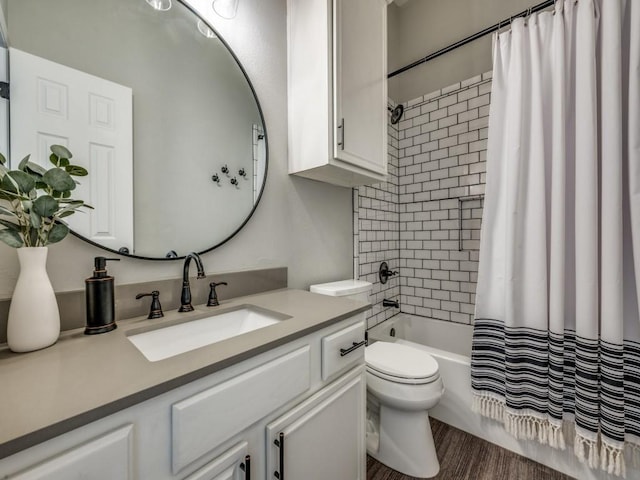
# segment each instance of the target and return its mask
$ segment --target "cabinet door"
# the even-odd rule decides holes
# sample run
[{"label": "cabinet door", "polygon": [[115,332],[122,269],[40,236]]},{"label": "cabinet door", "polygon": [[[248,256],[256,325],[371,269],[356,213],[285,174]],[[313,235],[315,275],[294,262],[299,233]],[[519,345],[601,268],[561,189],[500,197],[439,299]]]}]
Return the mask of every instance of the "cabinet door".
[{"label": "cabinet door", "polygon": [[245,479],[250,480],[251,465],[247,442],[241,442],[233,447],[193,474],[184,479],[187,480],[236,480]]},{"label": "cabinet door", "polygon": [[365,411],[366,389],[365,385],[364,368],[359,366],[267,426],[267,479],[282,478],[289,480],[366,480]]},{"label": "cabinet door", "polygon": [[14,476],[8,477],[12,480],[59,480],[80,479],[103,480],[125,480],[133,478],[132,445],[133,425],[128,425],[102,436],[45,461],[36,466]]},{"label": "cabinet door", "polygon": [[383,175],[387,173],[387,120],[386,41],[386,2],[382,0],[333,0],[334,118],[334,157],[338,159]]}]

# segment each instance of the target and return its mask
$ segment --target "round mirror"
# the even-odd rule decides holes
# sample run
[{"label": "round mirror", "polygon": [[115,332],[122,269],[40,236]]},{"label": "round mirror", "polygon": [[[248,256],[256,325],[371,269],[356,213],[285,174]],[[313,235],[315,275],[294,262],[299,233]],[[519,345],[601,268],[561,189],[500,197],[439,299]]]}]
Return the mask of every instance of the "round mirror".
[{"label": "round mirror", "polygon": [[242,67],[220,36],[182,1],[127,0],[8,0],[8,29],[11,82],[11,158],[16,162],[29,153],[34,161],[46,165],[50,144],[65,144],[74,155],[73,163],[86,167],[90,176],[82,178],[75,195],[96,208],[90,213],[71,216],[69,224],[76,235],[103,248],[137,257],[154,259],[179,258],[192,251],[204,252],[219,246],[235,235],[250,218],[264,189],[267,167],[267,138],[262,113],[254,91]]}]

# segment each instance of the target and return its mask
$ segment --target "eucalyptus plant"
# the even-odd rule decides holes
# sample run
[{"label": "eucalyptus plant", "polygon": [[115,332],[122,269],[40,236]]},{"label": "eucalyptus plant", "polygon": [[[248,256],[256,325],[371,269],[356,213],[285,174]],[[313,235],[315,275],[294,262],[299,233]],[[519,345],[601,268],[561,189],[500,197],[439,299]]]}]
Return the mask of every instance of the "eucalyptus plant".
[{"label": "eucalyptus plant", "polygon": [[70,163],[73,154],[65,147],[60,145],[52,145],[49,159],[54,167],[48,170],[30,161],[30,154],[23,159],[16,170],[9,170],[6,158],[0,153],[0,240],[13,248],[28,247],[40,247],[61,241],[69,232],[69,227],[63,219],[84,208],[93,208],[81,200],[71,199],[71,193],[78,183],[72,177],[81,177],[89,174],[85,168]]}]

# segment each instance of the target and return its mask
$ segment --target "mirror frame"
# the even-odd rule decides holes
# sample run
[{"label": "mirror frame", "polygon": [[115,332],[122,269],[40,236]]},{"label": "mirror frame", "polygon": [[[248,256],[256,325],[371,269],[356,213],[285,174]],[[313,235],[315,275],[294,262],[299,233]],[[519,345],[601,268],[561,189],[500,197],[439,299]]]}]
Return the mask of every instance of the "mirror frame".
[{"label": "mirror frame", "polygon": [[[269,148],[267,128],[262,108],[254,87],[245,69],[234,52],[229,45],[219,33],[206,19],[202,18],[196,10],[184,0],[177,0],[177,2],[191,12],[195,17],[203,22],[216,34],[217,38],[225,47],[239,68],[247,83],[255,101],[264,132],[265,150],[265,161],[264,176],[259,194],[251,210],[239,226],[223,240],[206,249],[197,252],[199,255],[207,253],[225,244],[241,231],[252,217],[259,204],[265,189],[266,185],[269,167]],[[183,260],[187,255],[173,257],[149,257],[141,255],[129,254],[122,253],[118,251],[101,245],[91,240],[72,230],[69,230],[73,235],[87,243],[114,254],[120,255],[126,258],[133,258],[145,260],[164,261]]]}]

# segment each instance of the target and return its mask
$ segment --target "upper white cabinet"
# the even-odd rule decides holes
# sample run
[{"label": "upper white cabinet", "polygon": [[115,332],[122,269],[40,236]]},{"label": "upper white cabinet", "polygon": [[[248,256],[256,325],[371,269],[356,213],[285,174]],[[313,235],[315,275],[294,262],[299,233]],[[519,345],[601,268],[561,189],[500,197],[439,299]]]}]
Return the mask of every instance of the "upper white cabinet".
[{"label": "upper white cabinet", "polygon": [[381,182],[386,179],[387,159],[386,0],[288,0],[288,117],[289,173],[342,186],[354,186]]}]

